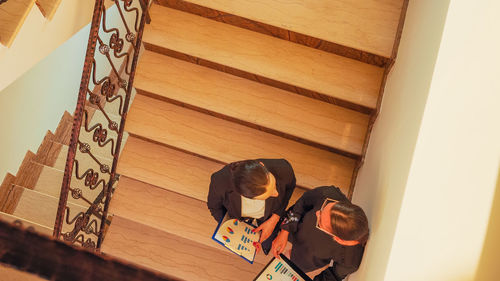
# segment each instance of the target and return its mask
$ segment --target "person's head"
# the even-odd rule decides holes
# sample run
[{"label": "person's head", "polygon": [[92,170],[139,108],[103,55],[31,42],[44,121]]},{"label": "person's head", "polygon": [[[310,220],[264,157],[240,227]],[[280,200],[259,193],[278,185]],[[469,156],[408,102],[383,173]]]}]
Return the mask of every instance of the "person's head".
[{"label": "person's head", "polygon": [[321,229],[331,234],[338,243],[345,245],[354,245],[359,243],[364,244],[368,239],[369,233],[368,222],[367,218],[363,210],[358,206],[348,202],[338,201],[326,201],[326,203],[322,209],[317,213],[318,217],[318,224]]},{"label": "person's head", "polygon": [[276,181],[274,177],[261,162],[254,160],[245,160],[230,164],[230,168],[231,170],[233,183],[237,192],[243,196],[248,198],[255,199],[264,200],[270,197],[278,197],[278,192],[276,188]]}]

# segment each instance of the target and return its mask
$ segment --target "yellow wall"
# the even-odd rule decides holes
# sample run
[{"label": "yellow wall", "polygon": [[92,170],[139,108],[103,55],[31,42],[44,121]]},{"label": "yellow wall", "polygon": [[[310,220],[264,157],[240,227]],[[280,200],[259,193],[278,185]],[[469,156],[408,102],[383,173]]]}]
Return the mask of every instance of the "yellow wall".
[{"label": "yellow wall", "polygon": [[[407,20],[397,64],[389,80],[381,116],[376,125],[367,156],[367,161],[360,175],[353,199],[366,209],[371,223],[372,233],[362,267],[350,280],[425,281],[465,281],[484,276],[484,281],[498,280],[498,275],[491,279],[492,274],[479,275],[480,258],[494,256],[488,249],[496,245],[490,241],[484,244],[486,233],[497,233],[495,224],[489,224],[492,211],[497,212],[492,200],[497,182],[500,154],[500,86],[498,66],[500,62],[500,38],[492,34],[500,34],[500,19],[494,15],[500,8],[500,2],[494,0],[474,1],[454,1],[449,1],[449,6],[441,1],[410,1]],[[441,42],[428,35],[442,32]],[[420,68],[435,61],[434,68]],[[493,268],[486,263],[481,263],[487,271]]]}]

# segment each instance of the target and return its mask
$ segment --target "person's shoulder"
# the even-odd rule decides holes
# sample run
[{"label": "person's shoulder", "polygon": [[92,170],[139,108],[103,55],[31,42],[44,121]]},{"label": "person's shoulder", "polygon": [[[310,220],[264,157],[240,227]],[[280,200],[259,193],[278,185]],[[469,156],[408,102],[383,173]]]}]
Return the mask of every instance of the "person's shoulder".
[{"label": "person's shoulder", "polygon": [[263,163],[268,169],[280,169],[293,170],[292,166],[289,161],[283,158],[278,158],[280,159],[257,159],[257,161],[259,161]]},{"label": "person's shoulder", "polygon": [[256,159],[261,162],[262,162],[271,173],[275,176],[282,180],[288,181],[292,181],[295,177],[295,175],[292,167],[288,160],[282,158],[280,159]]},{"label": "person's shoulder", "polygon": [[350,202],[350,201],[342,191],[337,187],[333,185],[329,186],[321,186],[314,189],[319,193],[325,198],[330,198],[336,200],[342,201],[346,201]]},{"label": "person's shoulder", "polygon": [[230,172],[229,165],[226,165],[219,170],[215,172],[211,175],[211,180],[212,182],[217,181],[221,181],[229,178],[230,176]]}]

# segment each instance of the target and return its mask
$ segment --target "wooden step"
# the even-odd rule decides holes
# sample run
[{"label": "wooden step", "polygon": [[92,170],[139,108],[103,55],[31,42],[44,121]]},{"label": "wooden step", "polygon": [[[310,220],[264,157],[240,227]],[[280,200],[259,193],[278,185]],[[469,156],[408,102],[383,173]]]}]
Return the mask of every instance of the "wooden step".
[{"label": "wooden step", "polygon": [[378,1],[374,0],[356,1],[328,0],[296,1],[271,1],[259,0],[255,1],[235,0],[230,1],[222,0],[157,0],[160,4],[190,12],[220,21],[289,40],[308,39],[317,45],[323,45],[331,42],[384,56],[390,58],[404,0],[386,0]]},{"label": "wooden step", "polygon": [[[38,159],[47,159],[43,154],[46,151],[38,149],[41,154],[37,155],[28,151],[12,184],[21,186],[25,188],[32,189],[45,194],[59,198],[63,179],[68,147],[61,144],[52,144],[51,147],[58,147],[60,152],[55,162],[55,167],[46,166],[42,163],[37,162]],[[102,184],[99,184],[97,188],[92,190],[85,186],[84,179],[77,179],[76,174],[81,178],[88,169],[99,172],[99,179],[103,179],[107,182],[109,179],[109,174],[100,173],[101,164],[111,167],[112,163],[112,159],[105,158],[95,155],[95,157],[100,163],[97,162],[87,154],[81,153],[78,149],[74,160],[78,161],[78,170],[75,166],[71,180],[71,188],[78,188],[82,190],[82,196],[92,202],[98,195],[102,188]],[[81,199],[75,199],[69,195],[68,201],[82,206],[88,208],[88,204]],[[50,137],[50,133],[46,136]]]},{"label": "wooden step", "polygon": [[[113,196],[110,207],[110,212],[117,216],[123,217],[172,234],[200,243],[218,250],[222,250],[221,245],[213,241],[211,237],[218,223],[212,218],[205,202],[173,192],[123,176],[121,176],[118,187]],[[256,258],[257,262],[264,264],[269,261],[270,256],[266,256],[260,252]],[[182,210],[181,214],[178,210]]]},{"label": "wooden step", "polygon": [[[140,222],[144,224],[188,239],[193,240],[208,246],[220,249],[220,245],[214,242],[211,238],[217,224],[208,211],[206,203],[206,196],[203,201],[176,193],[150,184],[144,183],[128,177],[122,176],[111,201],[110,212],[114,214],[131,220]],[[293,205],[296,201],[306,190],[297,187],[290,201],[290,205]],[[265,262],[268,258],[264,255],[259,255],[260,260]],[[208,191],[209,179],[206,179],[205,189]],[[173,171],[165,171],[168,175],[173,175]],[[187,217],[191,218],[189,222],[185,219]],[[182,215],[178,212],[182,209]]]},{"label": "wooden step", "polygon": [[23,160],[16,174],[16,178],[14,184],[29,188],[33,188],[36,184],[42,170],[42,168],[37,166],[34,161],[35,155],[32,151],[27,151]]},{"label": "wooden step", "polygon": [[31,222],[24,219],[6,213],[0,212],[0,220],[2,220],[9,223],[19,224],[20,225],[24,228],[31,228],[35,230],[36,232],[46,234],[44,235],[52,236],[53,232],[53,227],[44,226],[37,223]]},{"label": "wooden step", "polygon": [[221,250],[217,250],[194,241],[153,228],[127,219],[120,216],[114,216],[113,221],[102,247],[102,253],[113,256],[174,276],[183,280],[195,280],[200,281],[217,280],[221,281],[252,280],[262,269],[264,265],[255,263],[251,264],[231,253]]},{"label": "wooden step", "polygon": [[[98,158],[112,159],[113,157],[111,152],[114,151],[116,142],[117,132],[111,130],[107,127],[108,121],[101,111],[93,111],[92,117],[87,119],[88,129],[91,129],[94,125],[101,124],[103,128],[107,130],[107,140],[113,138],[113,142],[109,142],[102,146],[93,141],[94,131],[86,132],[85,125],[86,122],[85,115],[82,119],[82,127],[80,131],[79,140],[80,142],[90,144],[92,154]],[[55,138],[54,142],[62,144],[66,146],[66,150],[62,149],[59,154],[67,155],[67,149],[71,140],[71,132],[73,124],[73,117],[66,111],[58,126],[55,133]],[[121,150],[123,150],[124,144],[126,143],[128,136],[128,132],[123,133]],[[119,117],[109,113],[109,118],[118,123]],[[66,158],[64,158],[64,163],[66,162]]]},{"label": "wooden step", "polygon": [[69,145],[71,137],[71,134],[73,122],[73,117],[69,112],[65,111],[55,131],[55,141],[60,143],[62,144]]},{"label": "wooden step", "polygon": [[[54,142],[56,139],[55,135],[51,132],[49,130],[40,145],[34,158],[34,161],[40,164],[44,165],[55,168],[56,164],[60,165],[60,161],[62,144]],[[64,168],[64,163],[63,166]]]},{"label": "wooden step", "polygon": [[36,0],[10,0],[0,5],[0,43],[7,47],[10,47],[24,22],[27,16],[31,10]]},{"label": "wooden step", "polygon": [[268,158],[286,158],[292,165],[296,175],[298,185],[308,188],[312,188],[323,185],[335,185],[339,187],[347,194],[355,164],[355,160],[327,151],[306,145],[241,125],[151,98],[137,95],[127,118],[126,128],[131,134],[140,136],[210,158],[225,163],[231,162],[243,159]]},{"label": "wooden step", "polygon": [[[210,177],[213,172],[220,170],[223,166],[222,164],[205,159],[174,149],[162,145],[139,139],[135,137],[130,137],[124,149],[123,155],[119,162],[117,171],[123,176],[128,177],[165,189],[205,202],[207,201]],[[306,191],[303,188],[297,187],[290,200],[291,205]]]},{"label": "wooden step", "polygon": [[46,19],[51,20],[52,19],[59,6],[61,2],[61,0],[36,0],[36,3],[41,12],[44,16]]},{"label": "wooden step", "polygon": [[[42,193],[58,198],[60,197],[60,193],[64,176],[64,171],[58,170],[47,166],[37,165],[41,170],[40,176],[33,188],[27,187],[29,188]],[[90,204],[85,202],[85,199],[91,202],[95,200],[103,189],[103,184],[99,184],[97,188],[93,190],[84,185],[84,179],[78,180],[74,173],[71,179],[71,188],[82,190],[82,199],[76,199],[71,196],[71,190],[68,198],[68,202],[79,205],[85,208],[88,208]],[[90,160],[85,161],[81,161],[78,173],[81,177],[86,169],[90,168],[94,170],[98,169],[96,163]],[[99,173],[99,180],[104,179],[107,183],[109,180],[109,174],[105,174]],[[76,172],[76,166],[74,170]]]},{"label": "wooden step", "polygon": [[136,179],[154,185],[203,201],[207,201],[208,191],[208,186],[211,174],[221,169],[224,165],[208,160],[204,159],[163,146],[139,139],[131,136],[127,142],[117,168],[117,172],[122,175]]},{"label": "wooden step", "polygon": [[369,116],[352,110],[295,94],[279,89],[197,65],[149,51],[146,51],[141,58],[135,80],[134,85],[141,93],[193,107],[201,111],[208,111],[211,115],[218,114],[225,118],[232,118],[251,126],[263,127],[276,134],[283,133],[291,139],[298,139],[306,143],[311,143],[326,147],[330,147],[357,155],[361,155],[367,128]]},{"label": "wooden step", "polygon": [[[34,162],[32,162],[26,167],[32,172],[27,175],[23,174],[17,175],[14,184],[29,189],[54,197],[59,198],[64,176],[64,170],[60,170]],[[91,202],[98,196],[102,189],[102,184],[99,184],[96,189],[92,190],[84,184],[84,179],[79,180],[75,175],[76,169],[75,167],[71,182],[71,187],[75,189],[82,189],[82,198],[84,198]],[[95,171],[99,169],[97,163],[91,159],[82,159],[79,163],[81,164],[78,171],[80,178],[84,174],[85,170],[90,168]],[[68,202],[79,205],[85,208],[89,208],[89,204],[82,199],[76,199],[72,197],[71,192],[68,198]],[[99,179],[104,179],[106,182],[110,179],[108,174],[104,175],[100,172]]]},{"label": "wooden step", "polygon": [[4,178],[1,185],[0,186],[0,212],[11,213],[12,213],[18,200],[18,197],[14,197],[13,200],[11,196],[12,190],[12,188],[14,184],[16,179],[14,175],[7,173]]},{"label": "wooden step", "polygon": [[[12,186],[12,190],[7,201],[10,207],[6,208],[6,206],[0,206],[0,210],[6,213],[43,226],[47,228],[53,228],[55,221],[58,206],[59,198],[54,197],[43,193],[28,189],[16,185]],[[71,213],[69,215],[74,216],[80,212],[85,212],[87,209],[75,204],[68,203]],[[63,228],[64,232],[72,230],[72,226],[66,224]],[[18,197],[17,202],[15,200],[11,200],[12,197]]]},{"label": "wooden step", "polygon": [[167,53],[175,52],[187,55],[192,59],[203,59],[207,65],[214,64],[220,69],[229,68],[232,73],[243,72],[245,77],[252,78],[275,86],[322,99],[331,102],[340,102],[350,107],[362,107],[369,110],[375,109],[383,74],[383,68],[378,67],[336,55],[282,40],[201,17],[156,5],[151,8],[152,23],[145,30],[143,41],[147,45]]}]

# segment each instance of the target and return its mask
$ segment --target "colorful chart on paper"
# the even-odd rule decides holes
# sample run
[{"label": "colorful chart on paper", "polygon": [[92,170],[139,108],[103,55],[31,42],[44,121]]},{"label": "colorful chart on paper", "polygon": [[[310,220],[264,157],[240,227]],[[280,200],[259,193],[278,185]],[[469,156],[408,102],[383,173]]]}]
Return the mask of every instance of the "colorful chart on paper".
[{"label": "colorful chart on paper", "polygon": [[255,227],[246,223],[239,221],[235,219],[228,219],[226,215],[222,220],[216,231],[213,236],[213,239],[224,245],[227,248],[232,251],[241,256],[250,262],[253,262],[255,255],[256,250],[252,243],[258,242],[260,238],[260,234],[252,232]]},{"label": "colorful chart on paper", "polygon": [[275,281],[305,281],[308,280],[302,277],[288,264],[282,259],[273,259],[270,263],[254,281],[266,281],[270,280]]}]

